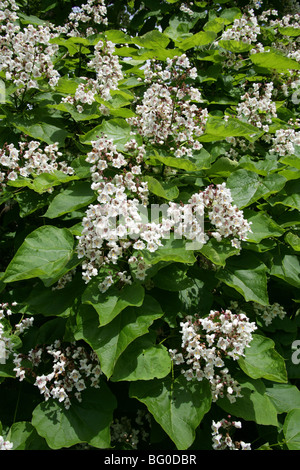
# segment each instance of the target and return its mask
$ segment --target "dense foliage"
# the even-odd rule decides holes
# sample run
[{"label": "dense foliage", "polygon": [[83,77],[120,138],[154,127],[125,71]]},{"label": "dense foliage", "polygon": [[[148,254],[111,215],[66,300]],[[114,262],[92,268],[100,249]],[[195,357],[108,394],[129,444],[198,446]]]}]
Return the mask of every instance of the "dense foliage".
[{"label": "dense foliage", "polygon": [[176,0],[126,1],[1,0],[0,7],[0,249],[0,449],[143,449],[150,450],[252,449],[300,450],[299,331],[300,243],[300,108],[300,8],[297,2],[207,0],[184,3]]}]

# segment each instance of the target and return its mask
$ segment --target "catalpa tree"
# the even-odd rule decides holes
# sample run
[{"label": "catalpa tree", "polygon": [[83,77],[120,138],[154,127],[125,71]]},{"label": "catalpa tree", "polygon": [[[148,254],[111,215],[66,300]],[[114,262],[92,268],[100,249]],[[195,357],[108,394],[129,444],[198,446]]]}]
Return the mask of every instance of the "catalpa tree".
[{"label": "catalpa tree", "polygon": [[185,2],[173,0],[136,1],[74,0],[2,0],[0,7],[0,211],[1,222],[0,315],[0,450],[78,449],[213,450],[299,449],[300,392],[299,309],[300,265],[299,261],[300,99],[300,5],[296,2],[214,0]]}]

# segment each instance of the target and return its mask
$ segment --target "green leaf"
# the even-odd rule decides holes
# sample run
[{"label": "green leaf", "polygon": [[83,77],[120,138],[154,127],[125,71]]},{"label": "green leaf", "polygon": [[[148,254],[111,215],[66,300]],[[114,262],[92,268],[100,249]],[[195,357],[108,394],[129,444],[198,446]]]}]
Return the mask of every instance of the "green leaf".
[{"label": "green leaf", "polygon": [[46,107],[61,111],[65,113],[69,113],[76,122],[81,121],[97,119],[103,114],[99,110],[99,106],[95,101],[92,105],[84,104],[82,112],[78,112],[76,108],[73,104],[68,103],[50,104]]},{"label": "green leaf", "polygon": [[298,180],[294,181],[288,181],[284,187],[281,191],[273,197],[267,201],[273,206],[280,204],[289,207],[293,209],[297,209],[297,211],[300,211],[300,192],[299,181]]},{"label": "green leaf", "polygon": [[197,382],[188,382],[182,375],[173,381],[169,378],[147,382],[135,382],[130,385],[130,396],[140,401],[146,405],[149,411],[175,444],[178,450],[184,450],[189,448],[192,444],[195,438],[195,430],[199,425],[205,414],[209,411],[211,404],[211,393],[209,385],[207,381]]},{"label": "green leaf", "polygon": [[82,297],[82,303],[92,305],[97,312],[99,316],[100,325],[103,326],[111,321],[128,306],[134,306],[138,307],[142,305],[145,293],[143,288],[140,284],[136,283],[123,287],[121,290],[115,287],[110,288],[106,293],[101,293],[98,286],[99,282],[97,279],[93,279],[85,290]]},{"label": "green leaf", "polygon": [[250,55],[250,59],[254,64],[265,68],[277,70],[281,72],[291,70],[300,70],[300,64],[296,61],[285,56],[274,52],[261,52],[263,53],[258,53]]},{"label": "green leaf", "polygon": [[22,24],[41,25],[45,26],[47,23],[39,18],[33,15],[27,16],[29,15],[23,14],[25,13],[18,12],[18,15],[20,19]]},{"label": "green leaf", "polygon": [[105,31],[105,35],[108,41],[110,41],[116,44],[127,44],[131,43],[131,37],[122,31],[118,30],[107,30],[109,31]]},{"label": "green leaf", "polygon": [[219,40],[218,45],[224,49],[229,51],[233,53],[239,54],[241,53],[250,51],[254,46],[252,44],[248,44],[242,41],[232,40]]},{"label": "green leaf", "polygon": [[156,163],[154,162],[159,162],[165,165],[173,168],[182,169],[188,171],[196,171],[199,169],[196,164],[189,160],[183,158],[179,158],[166,156],[161,156],[156,151],[154,156],[149,156],[149,159],[147,159],[147,164]]},{"label": "green leaf", "polygon": [[38,122],[37,117],[33,119],[22,117],[17,118],[13,118],[12,125],[25,134],[35,139],[45,142],[49,145],[51,144],[58,143],[60,146],[63,145],[65,140],[69,133],[62,126],[58,127],[58,122],[55,120],[48,119],[48,122],[39,120]]},{"label": "green leaf", "polygon": [[272,261],[272,265],[270,271],[271,276],[274,276],[279,278],[291,285],[298,288],[300,287],[300,261],[299,256],[295,254],[287,248],[283,248],[275,254]]},{"label": "green leaf", "polygon": [[46,442],[37,432],[30,422],[26,421],[17,422],[12,425],[6,437],[9,441],[13,443],[13,450],[50,450]]},{"label": "green leaf", "polygon": [[196,260],[194,253],[188,246],[189,242],[187,243],[181,239],[174,239],[171,235],[170,238],[162,241],[163,246],[158,248],[155,252],[151,253],[147,251],[142,252],[144,259],[146,262],[152,265],[156,264],[162,261],[171,262],[176,262],[189,264],[193,264]]},{"label": "green leaf", "polygon": [[96,200],[96,196],[95,192],[91,188],[90,183],[86,182],[75,182],[69,187],[58,194],[51,202],[44,216],[53,219],[61,216],[67,213],[77,210],[90,204]]},{"label": "green leaf", "polygon": [[300,28],[290,27],[278,27],[278,31],[283,35],[291,37],[296,37],[300,35]]},{"label": "green leaf", "polygon": [[46,287],[40,283],[35,286],[26,298],[26,303],[30,312],[33,314],[38,314],[46,316],[68,316],[75,301],[75,299],[80,297],[85,286],[82,280],[80,273],[79,273],[62,289],[55,290],[55,296],[52,287]]},{"label": "green leaf", "polygon": [[200,252],[213,263],[217,265],[225,266],[227,258],[228,258],[239,253],[239,249],[232,247],[232,246],[229,240],[223,240],[219,242],[212,238],[199,250]]},{"label": "green leaf", "polygon": [[275,343],[269,338],[256,334],[255,333],[249,347],[245,351],[245,356],[240,358],[238,361],[239,365],[244,372],[253,379],[262,378],[281,383],[287,382],[287,374],[283,357],[275,350]]},{"label": "green leaf", "polygon": [[186,51],[192,48],[200,46],[204,46],[209,44],[213,42],[217,36],[216,32],[210,31],[200,31],[192,36],[182,40],[183,41],[175,41],[175,46],[184,51]]},{"label": "green leaf", "polygon": [[171,371],[171,359],[168,350],[161,344],[156,345],[150,335],[144,335],[131,343],[120,357],[115,365],[114,372],[110,380],[113,382],[124,381],[151,380],[157,378],[163,378]]},{"label": "green leaf", "polygon": [[107,121],[105,119],[101,124],[97,126],[93,129],[85,134],[79,136],[81,143],[88,144],[100,138],[102,134],[106,135],[110,140],[111,138],[119,151],[124,150],[124,145],[133,137],[131,134],[131,126],[123,119],[119,118],[115,118]]},{"label": "green leaf", "polygon": [[205,133],[197,139],[201,142],[211,142],[225,139],[228,137],[244,137],[248,140],[252,141],[254,136],[257,136],[262,133],[255,127],[238,119],[230,117],[227,121],[220,117],[214,116],[210,116],[206,124]]},{"label": "green leaf", "polygon": [[170,200],[176,199],[179,194],[179,191],[177,187],[171,183],[166,183],[158,181],[157,179],[151,176],[145,176],[144,178],[143,176],[143,181],[147,182],[149,191],[157,196],[165,199]]},{"label": "green leaf", "polygon": [[206,175],[210,177],[223,177],[227,178],[228,177],[237,169],[238,165],[237,161],[233,161],[229,158],[225,157],[220,157],[216,162],[212,164],[210,168],[206,171]]},{"label": "green leaf", "polygon": [[145,48],[157,50],[157,49],[166,48],[171,40],[165,35],[159,31],[155,30],[148,32],[142,36],[139,36],[131,38],[131,42]]},{"label": "green leaf", "polygon": [[287,413],[295,408],[300,408],[300,392],[296,385],[284,384],[273,384],[272,387],[266,387],[266,393],[274,404],[276,408],[278,413]]},{"label": "green leaf", "polygon": [[300,237],[297,235],[291,232],[288,232],[285,237],[285,241],[292,247],[294,251],[300,251]]},{"label": "green leaf", "polygon": [[226,398],[219,398],[216,404],[225,411],[239,418],[249,421],[254,421],[257,425],[278,426],[277,411],[272,401],[266,393],[266,388],[263,382],[259,379],[254,380],[245,376],[236,378],[241,387],[241,393],[242,397],[238,397],[236,401],[232,403]]},{"label": "green leaf", "polygon": [[49,278],[58,274],[70,260],[73,253],[73,248],[74,240],[72,234],[65,228],[62,229],[52,226],[45,225],[35,230],[27,236],[9,264],[2,279],[5,283],[38,277],[41,279]]},{"label": "green leaf", "polygon": [[287,415],[284,422],[283,427],[283,432],[285,437],[285,441],[287,446],[289,450],[300,450],[300,408],[295,409],[290,411]]},{"label": "green leaf", "polygon": [[163,314],[160,306],[155,299],[147,294],[141,307],[128,307],[124,310],[108,324],[99,328],[98,313],[91,307],[86,305],[82,307],[77,317],[77,330],[75,334],[75,339],[84,339],[93,349],[99,357],[102,370],[108,378],[112,375],[117,361],[122,354],[132,341],[148,332],[148,329],[156,319],[160,318]]},{"label": "green leaf", "polygon": [[44,207],[49,204],[49,194],[41,194],[38,200],[34,191],[27,190],[23,191],[15,193],[14,199],[18,202],[20,210],[20,217],[25,217]]},{"label": "green leaf", "polygon": [[212,31],[216,33],[218,33],[223,30],[224,26],[230,23],[230,21],[224,18],[217,17],[217,18],[207,22],[203,27],[204,31]]},{"label": "green leaf", "polygon": [[87,389],[82,392],[82,402],[77,402],[76,398],[72,403],[70,409],[66,410],[63,404],[53,399],[40,403],[34,410],[32,416],[32,423],[39,435],[45,438],[50,448],[54,449],[67,448],[79,443],[85,442],[95,447],[105,449],[110,448],[110,427],[113,417],[113,411],[118,403],[106,384],[102,381],[99,389]]},{"label": "green leaf", "polygon": [[186,270],[181,265],[177,265],[174,263],[164,268],[160,269],[159,271],[152,279],[155,285],[161,289],[169,291],[177,291],[182,290],[194,284],[194,280],[186,275]]},{"label": "green leaf", "polygon": [[40,194],[47,192],[51,188],[58,185],[74,180],[78,179],[78,176],[74,175],[70,176],[60,171],[55,171],[52,173],[44,173],[40,174],[33,179],[27,178],[18,178],[17,180],[8,182],[8,186],[19,187],[17,188],[27,187]]},{"label": "green leaf", "polygon": [[248,233],[247,238],[247,242],[251,242],[258,243],[262,240],[266,238],[275,237],[280,237],[285,231],[282,227],[275,222],[268,214],[262,212],[256,212],[246,208],[243,212],[245,217],[250,224],[251,221],[251,227],[252,233]]},{"label": "green leaf", "polygon": [[227,260],[226,267],[220,270],[216,273],[216,277],[221,281],[238,291],[245,299],[247,301],[252,301],[257,302],[263,305],[268,305],[267,280],[267,267],[257,258],[251,254],[247,253],[242,253],[237,257]]},{"label": "green leaf", "polygon": [[272,174],[261,179],[256,173],[243,169],[238,169],[229,176],[226,183],[231,192],[234,203],[241,209],[248,206],[261,198],[267,198],[272,194],[276,193],[284,187],[286,180],[283,176],[276,174]]}]

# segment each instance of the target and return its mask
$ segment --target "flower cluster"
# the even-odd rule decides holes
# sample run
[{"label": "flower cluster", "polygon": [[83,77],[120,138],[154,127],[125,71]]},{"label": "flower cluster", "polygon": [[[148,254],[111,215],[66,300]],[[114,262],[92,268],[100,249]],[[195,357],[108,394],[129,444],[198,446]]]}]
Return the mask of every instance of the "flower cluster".
[{"label": "flower cluster", "polygon": [[51,31],[51,27],[40,25],[36,27],[29,25],[21,31],[19,26],[7,21],[1,28],[4,33],[0,38],[0,71],[4,71],[6,80],[11,80],[18,88],[17,93],[19,94],[31,88],[38,88],[38,79],[42,78],[46,79],[51,87],[55,87],[58,82],[60,76],[53,64],[52,59],[55,55],[58,49],[58,45],[50,43],[50,40],[57,35]]},{"label": "flower cluster", "polygon": [[72,8],[72,10],[68,16],[68,21],[64,26],[60,28],[60,32],[64,32],[69,36],[82,36],[82,32],[85,28],[85,24],[87,27],[85,33],[87,37],[97,32],[95,26],[103,24],[104,25],[108,25],[107,14],[107,9],[104,0],[88,0],[87,3],[81,5],[80,7],[76,6]]},{"label": "flower cluster", "polygon": [[245,314],[234,314],[229,310],[223,311],[211,311],[207,317],[194,319],[191,317],[187,317],[186,321],[180,323],[181,328],[182,340],[181,345],[183,352],[178,353],[176,349],[170,350],[171,357],[175,364],[185,364],[190,367],[181,371],[188,381],[195,379],[199,381],[206,379],[210,382],[213,401],[217,401],[217,398],[226,396],[231,402],[235,402],[237,397],[241,396],[241,386],[232,378],[226,365],[226,360],[230,359],[236,360],[245,355],[245,348],[249,347],[252,338],[252,334],[257,328],[254,322],[250,322],[248,318]]},{"label": "flower cluster", "polygon": [[271,305],[267,306],[259,305],[261,304],[255,303],[253,305],[254,311],[257,315],[263,319],[266,325],[267,326],[271,324],[273,320],[273,319],[277,317],[281,319],[285,318],[287,314],[285,310],[279,303],[276,302]]},{"label": "flower cluster", "polygon": [[53,173],[55,170],[59,170],[71,176],[75,171],[64,161],[58,161],[62,155],[62,153],[58,151],[58,143],[47,145],[42,148],[42,143],[38,141],[31,141],[29,142],[19,142],[19,150],[13,144],[5,145],[1,151],[0,149],[0,185],[5,188],[7,181],[13,181],[20,177],[27,177],[33,175],[38,175],[44,173]]},{"label": "flower cluster", "polygon": [[232,199],[230,189],[226,187],[226,183],[208,186],[205,190],[198,194],[193,195],[189,202],[196,205],[201,204],[208,210],[208,217],[213,227],[211,234],[217,241],[221,241],[224,238],[231,238],[231,245],[237,248],[240,248],[240,241],[247,240],[247,235],[251,230],[251,222],[249,223],[244,217],[242,211],[238,209],[236,205],[232,203]]},{"label": "flower cluster", "polygon": [[[88,155],[86,160],[91,164],[92,189],[98,192],[98,205],[90,205],[82,222],[83,226],[82,234],[78,238],[77,252],[79,258],[85,258],[90,260],[83,265],[83,277],[87,283],[92,276],[96,276],[100,267],[106,264],[116,264],[119,258],[123,257],[128,248],[134,244],[138,234],[142,227],[142,219],[140,213],[141,206],[145,207],[148,201],[148,192],[147,183],[140,181],[141,168],[140,164],[144,153],[143,147],[138,149],[135,140],[129,141],[125,147],[126,151],[130,152],[130,157],[126,158],[119,152],[111,140],[105,136],[92,143],[93,149]],[[119,277],[123,282],[130,283],[130,278],[123,272],[119,272]],[[109,275],[102,287],[105,291],[113,281]],[[112,170],[117,174],[109,179],[105,175],[105,169]],[[144,234],[150,227],[144,226]],[[117,225],[117,218],[121,219]],[[132,196],[131,200],[128,194]]]},{"label": "flower cluster", "polygon": [[[193,17],[195,14],[193,10],[185,3],[184,3],[180,5],[180,11],[190,16],[191,17]],[[190,6],[193,6],[193,2],[190,2]]]},{"label": "flower cluster", "polygon": [[[18,20],[18,16],[16,12],[19,10],[19,6],[16,4],[15,0],[4,0],[1,2],[0,9],[0,22],[9,22],[10,24],[17,20]],[[2,26],[0,26],[0,30],[2,30]]]},{"label": "flower cluster", "polygon": [[12,450],[13,448],[13,443],[12,443],[9,441],[4,439],[4,437],[0,435],[0,450]]},{"label": "flower cluster", "polygon": [[276,153],[282,156],[289,155],[293,155],[295,152],[295,145],[300,145],[300,132],[296,132],[294,129],[288,128],[290,129],[280,129],[275,132],[275,136],[272,139],[272,146],[269,153]]},{"label": "flower cluster", "polygon": [[[258,318],[263,320],[266,326],[270,325],[274,318],[284,319],[287,314],[283,306],[281,306],[278,302],[265,306],[260,304],[256,302],[252,302],[251,304],[254,314],[256,314]],[[244,314],[243,309],[239,305],[237,301],[232,301],[230,304],[230,309],[235,312],[240,314]]]},{"label": "flower cluster", "polygon": [[52,287],[52,290],[58,290],[62,289],[70,282],[71,282],[76,271],[75,267],[74,269],[73,269],[69,271],[59,279],[57,283]]},{"label": "flower cluster", "polygon": [[260,35],[261,31],[258,21],[253,9],[249,9],[246,14],[245,12],[241,18],[236,18],[232,24],[222,33],[220,40],[232,40],[241,41],[247,44],[252,44],[257,42],[257,37]]},{"label": "flower cluster", "polygon": [[[14,371],[21,382],[27,375],[35,379],[34,385],[37,386],[46,401],[50,398],[55,399],[63,403],[66,409],[70,408],[73,396],[80,402],[82,398],[82,392],[88,387],[99,388],[99,380],[102,373],[99,362],[98,356],[93,352],[88,351],[83,347],[72,343],[65,345],[57,339],[52,345],[33,348],[26,354],[15,354],[14,361],[15,366]],[[43,373],[39,375],[37,369],[39,365],[43,366],[48,360],[50,355],[52,358],[52,368],[48,374]]]},{"label": "flower cluster", "polygon": [[247,122],[261,129],[267,133],[269,129],[269,126],[272,122],[272,118],[277,118],[276,104],[272,99],[272,93],[274,86],[272,82],[270,82],[263,85],[260,83],[255,83],[241,96],[241,101],[236,109],[238,119],[247,119]]},{"label": "flower cluster", "polygon": [[[119,271],[116,267],[119,260],[127,260],[132,267],[136,267],[135,277],[141,280],[145,279],[147,266],[141,255],[137,257],[131,250],[154,252],[163,245],[162,240],[170,238],[171,231],[176,238],[183,238],[202,245],[210,239],[204,231],[203,218],[206,214],[213,229],[209,235],[220,241],[224,238],[230,238],[233,246],[240,249],[240,240],[246,240],[251,225],[244,219],[243,214],[232,202],[231,194],[225,183],[208,187],[202,192],[194,194],[186,205],[170,202],[163,207],[164,211],[161,220],[149,219],[147,206],[148,200],[148,184],[140,180],[144,147],[138,148],[135,140],[129,141],[124,148],[129,152],[126,158],[117,149],[111,140],[104,136],[92,143],[94,149],[87,155],[87,161],[91,163],[92,187],[98,194],[98,204],[90,205],[82,222],[84,228],[78,238],[77,251],[78,257],[86,260],[83,264],[83,279],[88,282],[99,273],[99,269],[104,266],[112,266],[114,271]],[[116,272],[116,278],[126,283],[131,283],[131,276],[126,271]],[[110,272],[103,284],[98,287],[105,292],[115,281]],[[116,174],[109,178],[105,176],[105,170],[113,170]]]},{"label": "flower cluster", "polygon": [[138,116],[126,119],[130,124],[135,127],[140,135],[147,139],[150,143],[162,145],[168,143],[170,149],[178,157],[185,155],[191,156],[194,150],[202,149],[202,144],[196,139],[203,134],[208,115],[208,111],[197,106],[202,100],[200,91],[186,83],[190,80],[194,80],[197,76],[197,69],[192,67],[186,53],[168,60],[165,68],[154,60],[150,61],[145,67],[145,83],[149,85],[143,96],[141,104],[137,104],[135,112]]},{"label": "flower cluster", "polygon": [[6,302],[0,304],[0,363],[6,363],[9,358],[13,352],[14,348],[14,342],[11,336],[11,334],[17,335],[22,333],[33,325],[34,319],[33,317],[23,318],[17,323],[14,325],[13,330],[10,324],[9,319],[13,314],[14,307],[18,306],[17,302],[13,302],[10,304]]},{"label": "flower cluster", "polygon": [[223,419],[216,422],[213,420],[211,428],[212,430],[212,446],[214,450],[251,450],[251,444],[247,443],[243,441],[233,441],[230,433],[236,429],[241,429],[242,425],[240,421],[230,421],[231,417],[229,414],[228,419]]},{"label": "flower cluster", "polygon": [[151,421],[150,414],[145,412],[141,410],[137,410],[137,415],[134,421],[128,417],[124,416],[120,418],[115,418],[111,425],[111,436],[112,444],[116,445],[124,443],[130,445],[133,449],[137,449],[138,445],[141,440],[146,442],[150,434],[146,430],[149,426]]},{"label": "flower cluster", "polygon": [[83,112],[83,104],[92,104],[95,100],[95,95],[104,100],[109,100],[111,90],[117,89],[118,82],[123,78],[122,68],[119,62],[118,56],[114,55],[115,47],[111,41],[105,41],[100,40],[94,47],[94,57],[89,61],[87,65],[96,75],[95,79],[85,77],[81,77],[84,82],[79,84],[77,88],[74,96],[69,95],[63,98],[62,97],[62,102],[70,103],[76,106],[77,112]]}]

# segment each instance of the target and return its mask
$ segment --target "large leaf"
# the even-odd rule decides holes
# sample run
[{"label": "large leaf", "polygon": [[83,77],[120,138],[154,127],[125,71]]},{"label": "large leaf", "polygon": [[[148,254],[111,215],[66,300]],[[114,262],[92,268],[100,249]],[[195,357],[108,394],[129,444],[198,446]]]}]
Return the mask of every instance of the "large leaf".
[{"label": "large leaf", "polygon": [[209,411],[211,404],[211,393],[209,385],[207,381],[197,382],[188,382],[182,375],[176,379],[168,378],[160,380],[137,382],[132,383],[130,387],[130,396],[140,401],[146,405],[149,411],[175,444],[178,450],[185,450],[191,446],[195,438],[195,430],[199,425],[205,414]]},{"label": "large leaf", "polygon": [[279,237],[285,232],[283,228],[279,225],[267,214],[262,212],[263,211],[258,212],[248,209],[244,209],[244,216],[248,222],[251,222],[251,227],[252,233],[248,233],[247,237],[247,241],[252,242],[258,243],[262,240],[266,238],[275,237]]},{"label": "large leaf", "polygon": [[36,119],[20,117],[15,119],[11,122],[15,127],[26,135],[28,135],[33,138],[45,142],[50,145],[56,143],[63,145],[68,133],[63,127],[64,126],[59,126],[59,122],[56,120],[51,120],[49,117],[47,121],[40,120],[42,119],[34,118]]},{"label": "large leaf", "polygon": [[152,176],[144,176],[143,181],[147,182],[148,187],[149,191],[157,196],[162,198],[164,199],[171,200],[176,199],[179,194],[179,190],[178,189],[174,184],[161,182],[157,179]]},{"label": "large leaf", "polygon": [[203,46],[209,44],[213,42],[217,35],[215,32],[211,31],[200,31],[192,36],[185,39],[181,41],[175,41],[175,46],[184,51],[188,50],[197,46]]},{"label": "large leaf", "polygon": [[239,418],[241,418],[247,421],[253,421],[258,424],[276,426],[278,425],[277,415],[277,411],[272,401],[266,393],[266,388],[261,379],[254,380],[246,377],[237,377],[237,380],[241,387],[241,393],[242,397],[238,397],[234,403],[232,403],[226,398],[218,398],[217,405],[225,411]]},{"label": "large leaf", "polygon": [[283,175],[275,174],[271,174],[262,179],[257,173],[243,169],[238,169],[230,175],[227,181],[227,185],[231,192],[234,203],[240,208],[246,207],[255,202],[261,198],[267,198],[272,194],[276,193],[284,187],[286,180]]},{"label": "large leaf", "polygon": [[270,270],[270,274],[281,279],[291,285],[298,288],[300,287],[300,260],[298,255],[291,250],[284,247],[279,250],[275,254],[272,261],[272,265]]},{"label": "large leaf", "polygon": [[142,36],[137,36],[133,38],[131,38],[131,42],[136,44],[144,48],[152,49],[156,50],[158,47],[158,49],[162,48],[166,48],[170,41],[170,39],[165,35],[159,31],[155,30],[148,32]]},{"label": "large leaf", "polygon": [[63,289],[59,289],[55,291],[55,296],[52,287],[46,287],[41,283],[36,284],[26,299],[26,303],[31,314],[38,314],[46,316],[68,316],[75,301],[82,293],[85,286],[80,273],[78,273],[71,282],[67,283]]},{"label": "large leaf", "polygon": [[5,283],[38,277],[41,279],[47,279],[56,276],[64,267],[72,257],[74,240],[72,235],[69,230],[62,228],[62,229],[52,226],[45,225],[35,230],[28,235],[9,264],[2,279]]},{"label": "large leaf", "polygon": [[11,186],[20,188],[27,187],[40,194],[47,192],[51,188],[71,181],[78,179],[78,175],[68,175],[60,171],[55,171],[51,173],[42,173],[32,179],[30,178],[19,178],[13,181],[9,181],[8,184]]},{"label": "large leaf", "polygon": [[223,240],[219,242],[212,237],[199,251],[213,263],[217,265],[225,266],[227,258],[228,258],[239,253],[239,249],[232,247],[232,246],[229,240]]},{"label": "large leaf", "polygon": [[13,450],[50,450],[46,442],[37,432],[30,422],[26,421],[20,421],[22,422],[17,422],[12,425],[7,435],[7,440],[13,443]]},{"label": "large leaf", "polygon": [[82,299],[82,303],[92,305],[97,312],[99,316],[100,325],[103,326],[111,321],[124,309],[129,306],[134,306],[138,307],[142,305],[145,293],[143,288],[140,284],[136,283],[123,287],[121,290],[115,287],[110,288],[108,292],[104,293],[100,292],[98,285],[100,283],[94,278],[89,284],[83,294]]},{"label": "large leaf", "polygon": [[90,183],[86,182],[76,182],[68,188],[59,193],[51,202],[44,216],[50,218],[56,218],[70,212],[75,211],[90,204],[95,201],[96,197],[95,192],[91,188]]},{"label": "large leaf", "polygon": [[230,118],[226,121],[220,117],[214,116],[210,116],[206,124],[205,133],[198,139],[203,142],[209,142],[221,140],[225,139],[227,137],[244,137],[248,140],[252,140],[253,136],[257,136],[260,132],[258,129],[250,124],[242,122],[241,120],[234,118]]},{"label": "large leaf", "polygon": [[120,357],[115,366],[111,381],[115,382],[120,381],[124,381],[151,380],[155,378],[163,378],[171,371],[171,359],[168,351],[165,346],[158,344],[157,346],[153,341],[155,340],[149,335],[144,335],[131,343]]},{"label": "large leaf", "polygon": [[285,56],[277,53],[271,52],[261,52],[263,53],[258,53],[250,55],[250,58],[253,63],[261,67],[282,71],[295,70],[300,70],[300,64],[296,61]]},{"label": "large leaf", "polygon": [[93,129],[85,134],[80,136],[81,143],[88,144],[96,140],[104,134],[110,139],[112,139],[118,150],[120,151],[124,150],[124,145],[132,138],[131,131],[131,126],[123,119],[119,118],[115,118],[107,121],[105,119],[101,124],[97,126]]},{"label": "large leaf", "polygon": [[147,333],[149,328],[155,320],[161,317],[163,313],[157,301],[147,294],[141,307],[128,307],[123,311],[113,320],[108,324],[99,328],[99,322],[98,315],[94,309],[87,305],[82,307],[77,318],[77,330],[75,334],[75,338],[85,340],[93,349],[98,355],[103,372],[109,378],[112,374],[116,363],[119,358],[132,341],[141,336]]},{"label": "large leaf", "polygon": [[255,379],[262,378],[281,383],[287,382],[287,374],[284,359],[275,349],[275,343],[269,338],[256,334],[255,333],[249,347],[245,351],[245,356],[240,358],[238,362],[242,370],[249,376]]},{"label": "large leaf", "polygon": [[103,380],[99,389],[87,389],[82,392],[82,402],[77,402],[75,398],[69,410],[65,409],[64,404],[52,399],[41,403],[34,409],[32,417],[32,423],[39,435],[45,438],[50,448],[54,449],[67,448],[79,443],[84,442],[98,448],[106,449],[110,447],[110,427],[113,417],[113,411],[116,407],[117,403],[115,398]]},{"label": "large leaf", "polygon": [[300,450],[300,407],[290,411],[287,415],[284,422],[283,429],[286,444],[289,450]]},{"label": "large leaf", "polygon": [[225,267],[216,273],[216,277],[223,282],[236,290],[244,297],[246,301],[252,301],[257,302],[263,305],[268,305],[267,280],[267,267],[256,257],[248,253],[241,253],[238,257],[232,258],[228,260]]},{"label": "large leaf", "polygon": [[163,246],[158,248],[155,252],[151,253],[147,251],[143,252],[143,256],[146,262],[153,265],[158,263],[162,261],[183,263],[192,264],[196,261],[193,250],[189,248],[191,248],[192,242],[186,242],[185,240],[173,238],[171,234],[169,239],[163,239]]},{"label": "large leaf", "polygon": [[161,269],[158,272],[153,278],[154,284],[161,289],[168,291],[179,291],[186,288],[191,286],[194,284],[194,280],[186,275],[186,269],[180,265],[173,263],[171,265]]},{"label": "large leaf", "polygon": [[278,384],[274,383],[271,388],[267,386],[266,393],[270,398],[274,404],[276,408],[278,413],[287,413],[295,408],[300,408],[300,391],[296,385],[284,384]]},{"label": "large leaf", "polygon": [[294,181],[289,181],[280,192],[267,201],[273,206],[280,204],[296,210],[300,212],[300,196],[299,179]]},{"label": "large leaf", "polygon": [[250,51],[254,46],[250,44],[246,43],[242,41],[232,40],[219,40],[218,45],[224,49],[229,51],[233,53],[237,53],[237,54]]}]

